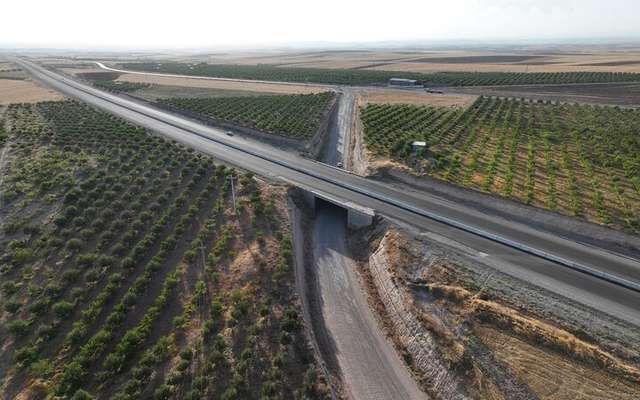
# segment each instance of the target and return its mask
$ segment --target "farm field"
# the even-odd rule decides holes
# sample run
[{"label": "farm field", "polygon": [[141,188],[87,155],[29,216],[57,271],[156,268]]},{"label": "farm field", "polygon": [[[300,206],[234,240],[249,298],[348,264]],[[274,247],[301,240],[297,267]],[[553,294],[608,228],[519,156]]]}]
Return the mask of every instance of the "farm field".
[{"label": "farm field", "polygon": [[107,80],[94,81],[93,85],[98,88],[104,90],[116,93],[127,93],[141,90],[149,87],[151,84],[144,83],[126,82]]},{"label": "farm field", "polygon": [[552,85],[497,86],[493,87],[472,87],[450,88],[449,92],[504,97],[525,97],[529,99],[565,102],[575,102],[595,104],[640,107],[640,83],[612,83],[608,84]]},{"label": "farm field", "polygon": [[209,98],[232,97],[252,97],[266,95],[276,95],[280,93],[266,92],[258,92],[238,90],[217,89],[205,88],[160,85],[154,84],[147,84],[147,86],[130,93],[131,95],[151,101],[155,101],[159,99],[180,98]]},{"label": "farm field", "polygon": [[31,80],[0,79],[0,104],[6,105],[13,103],[32,103],[42,101],[62,99],[62,96],[53,91],[43,87]]},{"label": "farm field", "polygon": [[298,139],[307,139],[313,136],[319,128],[322,121],[326,116],[335,98],[335,94],[330,91],[318,94],[294,95],[279,95],[247,97],[199,98],[178,98],[162,99],[158,101],[160,104],[206,117],[256,129],[264,132],[286,136]]},{"label": "farm field", "polygon": [[188,78],[156,76],[110,72],[104,70],[94,66],[90,66],[83,68],[77,65],[72,68],[68,66],[64,68],[58,68],[63,72],[69,75],[93,81],[103,81],[128,82],[138,84],[147,84],[157,88],[162,87],[178,88],[198,90],[224,91],[245,93],[240,95],[251,95],[255,93],[280,94],[300,94],[319,93],[327,89],[319,87],[286,84],[288,85],[266,83],[207,80]]},{"label": "farm field", "polygon": [[615,49],[610,46],[600,48],[592,46],[531,46],[514,49],[490,50],[486,49],[466,50],[332,50],[306,51],[276,51],[225,53],[216,53],[191,57],[174,57],[170,60],[182,62],[206,62],[212,64],[239,64],[246,65],[269,64],[284,67],[296,67],[346,69],[374,69],[419,72],[423,73],[445,71],[475,72],[559,72],[580,71],[584,70],[606,72],[640,72],[640,53],[636,47]]},{"label": "farm field", "polygon": [[[382,70],[360,69],[340,69],[284,67],[269,65],[243,65],[174,63],[123,63],[119,65],[124,69],[130,70],[156,72],[185,75],[292,82],[358,85],[384,84],[392,77],[398,77],[398,72]],[[616,82],[627,82],[640,81],[640,73],[608,72],[585,72],[588,68],[581,71],[552,73],[544,72],[527,73],[523,72],[445,72],[419,73],[408,71],[402,73],[401,77],[419,80],[430,86],[474,86],[497,85],[542,84]]]},{"label": "farm field", "polygon": [[[365,144],[375,156],[400,161],[419,174],[427,174],[466,187],[499,195],[529,204],[635,232],[640,232],[640,141],[638,134],[640,127],[640,111],[588,105],[558,105],[540,102],[527,102],[520,100],[479,97],[470,108],[462,109],[405,105],[367,105],[361,109]],[[425,154],[412,154],[409,144],[415,140],[426,141],[429,147]]]},{"label": "farm field", "polygon": [[[203,398],[240,399],[290,398],[311,399],[325,397],[302,327],[299,307],[294,294],[291,263],[292,255],[285,188],[261,183],[248,174],[215,163],[213,159],[156,136],[115,117],[73,101],[10,105],[3,114],[6,137],[2,143],[2,207],[0,219],[0,291],[0,391],[8,398],[44,398],[48,396],[126,399],[196,399]],[[235,203],[230,189],[234,179]]]},{"label": "farm field", "polygon": [[13,63],[7,62],[0,62],[0,105],[7,105],[11,103],[30,103],[49,100],[57,100],[63,98],[60,95],[39,85],[39,84],[29,79],[25,73]]}]

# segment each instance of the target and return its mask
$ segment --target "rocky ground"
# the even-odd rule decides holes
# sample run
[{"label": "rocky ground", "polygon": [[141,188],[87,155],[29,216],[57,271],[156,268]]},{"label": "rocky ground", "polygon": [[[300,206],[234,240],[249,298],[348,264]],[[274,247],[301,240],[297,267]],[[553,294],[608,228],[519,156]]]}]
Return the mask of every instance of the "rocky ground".
[{"label": "rocky ground", "polygon": [[368,285],[370,300],[385,328],[424,389],[435,398],[522,399],[634,399],[640,397],[640,347],[638,328],[501,273],[488,265],[470,259],[461,251],[432,240],[426,235],[405,231],[381,222],[374,228],[357,234],[351,247],[359,249],[360,271]]}]

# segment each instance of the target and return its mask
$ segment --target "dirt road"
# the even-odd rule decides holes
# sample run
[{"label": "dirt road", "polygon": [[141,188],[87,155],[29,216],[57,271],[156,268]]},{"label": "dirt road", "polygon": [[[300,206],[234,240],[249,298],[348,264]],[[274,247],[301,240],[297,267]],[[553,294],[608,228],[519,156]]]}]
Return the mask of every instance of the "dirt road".
[{"label": "dirt road", "polygon": [[347,394],[352,399],[380,400],[427,399],[427,395],[421,391],[391,344],[381,331],[368,304],[359,281],[354,261],[349,255],[346,243],[346,212],[334,206],[322,205],[318,207],[314,230],[313,247],[315,269],[317,278],[321,308],[321,316],[335,346],[335,354]]}]

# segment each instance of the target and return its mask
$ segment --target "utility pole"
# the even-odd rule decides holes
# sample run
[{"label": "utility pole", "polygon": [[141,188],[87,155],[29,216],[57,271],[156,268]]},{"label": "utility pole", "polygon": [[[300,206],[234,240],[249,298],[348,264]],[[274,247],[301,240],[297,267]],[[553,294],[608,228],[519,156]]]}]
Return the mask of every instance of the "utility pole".
[{"label": "utility pole", "polygon": [[233,208],[234,216],[236,213],[236,207],[235,192],[234,187],[233,174],[230,174],[229,179],[230,177],[232,193]]},{"label": "utility pole", "polygon": [[201,252],[202,264],[202,277],[204,280],[205,268],[205,247],[203,241],[201,241],[200,244],[199,248]]}]

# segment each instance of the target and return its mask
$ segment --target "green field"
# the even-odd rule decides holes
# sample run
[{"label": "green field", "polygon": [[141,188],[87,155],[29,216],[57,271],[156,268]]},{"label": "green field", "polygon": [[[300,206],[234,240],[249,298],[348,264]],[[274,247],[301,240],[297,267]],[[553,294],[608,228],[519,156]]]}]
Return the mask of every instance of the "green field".
[{"label": "green field", "polygon": [[[541,207],[584,218],[591,221],[623,228],[636,232],[640,231],[640,120],[640,111],[589,105],[560,105],[481,97],[471,106],[465,110],[407,105],[369,105],[361,109],[366,145],[375,155],[400,161],[410,166],[417,172],[426,173],[462,186],[497,194]],[[409,146],[412,140],[425,140],[429,149],[423,154],[413,154]]]},{"label": "green field", "polygon": [[[259,183],[251,176],[217,164],[210,158],[156,136],[115,117],[74,101],[9,106],[5,116],[8,136],[4,143],[8,165],[2,190],[2,219],[0,225],[0,314],[1,391],[6,398],[35,398],[87,398],[86,393],[101,398],[124,399],[256,399],[323,398],[294,295],[291,245],[284,190]],[[233,211],[230,178],[235,180],[237,213]]]},{"label": "green field", "polygon": [[241,65],[207,64],[203,63],[195,64],[168,62],[164,63],[123,63],[119,65],[124,69],[185,75],[219,77],[241,79],[312,83],[321,83],[351,85],[361,85],[384,84],[392,77],[399,77],[420,80],[428,86],[474,86],[497,85],[538,84],[592,83],[607,82],[640,82],[640,73],[588,72],[532,73],[490,72],[457,72],[423,73],[401,72],[357,69],[335,69],[280,67],[269,65]]},{"label": "green field", "polygon": [[259,130],[265,132],[300,139],[308,139],[316,133],[335,98],[335,94],[330,92],[315,94],[276,95],[204,98],[174,98],[157,100],[161,104],[209,118]]},{"label": "green field", "polygon": [[99,80],[93,82],[93,86],[97,87],[97,88],[117,93],[127,93],[136,91],[150,87],[151,85],[147,83],[130,82],[122,81]]}]

